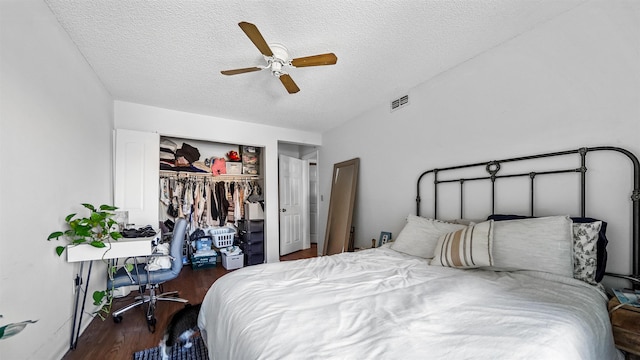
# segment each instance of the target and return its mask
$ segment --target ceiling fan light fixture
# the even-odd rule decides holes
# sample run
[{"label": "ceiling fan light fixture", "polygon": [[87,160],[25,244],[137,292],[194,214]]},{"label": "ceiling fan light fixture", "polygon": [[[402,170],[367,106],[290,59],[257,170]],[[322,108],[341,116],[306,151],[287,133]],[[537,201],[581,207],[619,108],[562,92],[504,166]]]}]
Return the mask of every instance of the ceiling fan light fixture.
[{"label": "ceiling fan light fixture", "polygon": [[268,44],[262,36],[257,27],[253,24],[246,22],[240,22],[238,25],[264,57],[267,64],[266,66],[257,66],[246,68],[227,70],[220,71],[224,75],[234,75],[257,71],[268,68],[274,76],[278,78],[290,94],[296,93],[300,90],[289,74],[282,69],[287,66],[291,68],[328,65],[334,65],[337,61],[337,57],[332,53],[321,54],[292,59],[290,57],[287,48],[281,44],[276,43]]},{"label": "ceiling fan light fixture", "polygon": [[265,56],[268,66],[271,70],[273,76],[278,77],[287,73],[283,71],[283,67],[287,66],[291,66],[290,64],[291,62],[287,48],[283,45],[278,43],[272,43],[268,45],[274,55],[270,56]]},{"label": "ceiling fan light fixture", "polygon": [[286,64],[290,62],[290,57],[287,49],[284,45],[277,43],[270,43],[272,44],[268,44],[269,48],[272,50],[273,56],[269,57],[265,57],[268,59],[271,58],[275,60],[279,60],[281,63]]},{"label": "ceiling fan light fixture", "polygon": [[282,68],[284,64],[278,59],[274,59],[274,60],[270,62],[270,66],[272,73],[274,76],[279,77],[284,74],[286,74],[283,70],[282,72]]}]

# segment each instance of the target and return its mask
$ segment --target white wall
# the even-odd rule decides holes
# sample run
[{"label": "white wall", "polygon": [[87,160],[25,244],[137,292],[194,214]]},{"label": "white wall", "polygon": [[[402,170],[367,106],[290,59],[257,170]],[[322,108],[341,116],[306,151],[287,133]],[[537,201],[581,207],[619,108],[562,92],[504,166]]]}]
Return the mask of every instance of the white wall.
[{"label": "white wall", "polygon": [[[585,146],[612,145],[624,147],[640,155],[640,11],[639,2],[622,1],[591,1],[475,57],[410,90],[410,106],[391,113],[386,103],[341,126],[323,134],[323,145],[321,149],[321,193],[328,197],[331,170],[334,163],[356,157],[361,157],[359,186],[355,216],[356,246],[369,247],[371,238],[378,238],[381,231],[390,231],[396,236],[402,228],[406,214],[415,213],[415,183],[420,171],[443,166],[490,160],[550,151],[572,149]],[[619,243],[609,245],[610,256],[609,270],[627,272],[630,258],[628,245]],[[601,209],[588,209],[590,213],[615,223],[627,205],[616,212],[602,213]],[[629,239],[627,232],[612,224],[613,242]],[[323,201],[321,211],[322,223],[326,225],[327,201]],[[619,177],[628,180],[625,189],[629,189],[630,173],[626,169]],[[630,203],[628,191],[620,201]]]},{"label": "white wall", "polygon": [[279,261],[278,195],[278,143],[282,142],[311,145],[316,146],[321,144],[321,134],[249,123],[178,111],[119,101],[115,101],[114,109],[115,127],[141,131],[154,132],[168,136],[190,139],[264,147],[265,151],[264,157],[265,203],[266,208],[265,215],[265,255],[269,263]]},{"label": "white wall", "polygon": [[[112,99],[56,20],[45,3],[40,0],[0,2],[1,47],[0,84],[1,101],[0,112],[0,165],[3,170],[0,179],[0,312],[0,325],[32,319],[38,322],[29,326],[21,333],[0,342],[0,358],[5,359],[58,359],[68,350],[72,319],[73,293],[72,282],[78,267],[55,255],[56,242],[45,241],[51,232],[62,229],[66,214],[81,211],[81,202],[97,204],[112,203],[112,139]],[[104,267],[96,266],[91,288],[104,288],[106,282],[99,275],[104,273]],[[85,316],[84,326],[90,322]]]},{"label": "white wall", "polygon": [[296,144],[284,143],[279,143],[278,151],[279,155],[284,155],[296,158],[300,158],[301,153],[300,148],[300,146]]}]

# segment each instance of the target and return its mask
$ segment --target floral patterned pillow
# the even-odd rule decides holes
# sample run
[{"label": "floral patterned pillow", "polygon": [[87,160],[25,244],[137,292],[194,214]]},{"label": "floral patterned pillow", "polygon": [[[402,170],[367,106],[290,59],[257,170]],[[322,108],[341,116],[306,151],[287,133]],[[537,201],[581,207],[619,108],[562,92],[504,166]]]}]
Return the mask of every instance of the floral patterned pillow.
[{"label": "floral patterned pillow", "polygon": [[602,225],[602,221],[587,223],[573,223],[574,274],[574,278],[581,280],[593,285],[597,285],[595,278],[597,266],[597,243],[600,229]]}]

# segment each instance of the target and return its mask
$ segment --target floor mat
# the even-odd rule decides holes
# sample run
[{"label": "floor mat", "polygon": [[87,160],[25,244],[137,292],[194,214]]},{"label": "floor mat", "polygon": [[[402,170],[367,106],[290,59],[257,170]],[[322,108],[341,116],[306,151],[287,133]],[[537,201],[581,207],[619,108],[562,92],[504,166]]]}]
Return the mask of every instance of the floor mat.
[{"label": "floor mat", "polygon": [[[174,360],[209,360],[207,349],[201,337],[197,336],[192,339],[193,345],[189,348],[183,348],[182,344],[176,345],[172,349],[169,359]],[[162,358],[159,345],[158,347],[148,349],[137,352],[133,354],[133,360],[161,360]]]}]

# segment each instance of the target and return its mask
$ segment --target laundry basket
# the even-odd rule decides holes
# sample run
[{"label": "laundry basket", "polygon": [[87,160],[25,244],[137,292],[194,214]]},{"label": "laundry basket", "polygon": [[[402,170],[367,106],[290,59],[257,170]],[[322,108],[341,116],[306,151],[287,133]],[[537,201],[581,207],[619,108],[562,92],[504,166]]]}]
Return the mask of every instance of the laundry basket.
[{"label": "laundry basket", "polygon": [[234,229],[227,227],[222,227],[220,228],[210,229],[209,232],[213,240],[214,246],[218,248],[224,248],[233,245],[235,233]]}]

